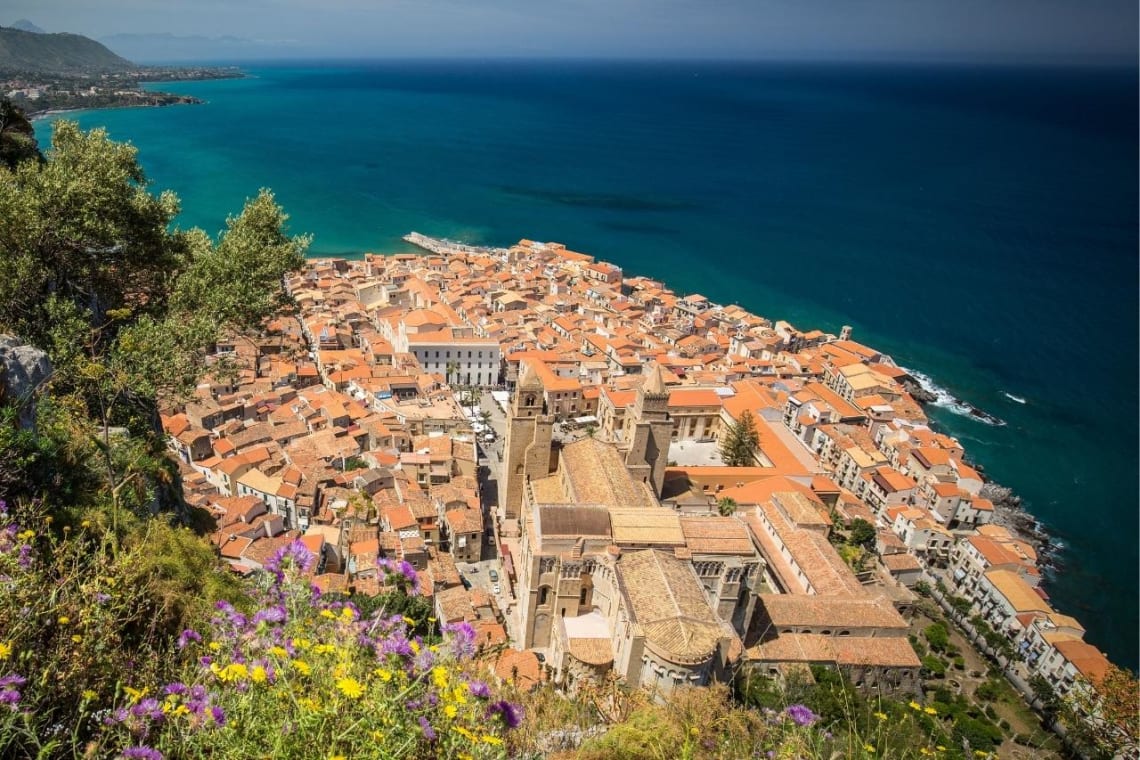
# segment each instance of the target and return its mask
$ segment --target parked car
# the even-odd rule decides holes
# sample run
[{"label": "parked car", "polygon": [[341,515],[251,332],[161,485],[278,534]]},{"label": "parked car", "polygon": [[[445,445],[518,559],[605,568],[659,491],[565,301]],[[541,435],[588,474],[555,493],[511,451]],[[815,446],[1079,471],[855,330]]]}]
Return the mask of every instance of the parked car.
[{"label": "parked car", "polygon": [[491,569],[489,572],[489,577],[492,582],[498,582],[499,576],[495,569]]},{"label": "parked car", "polygon": [[497,595],[501,593],[501,588],[499,584],[495,584],[492,588],[493,593]]}]

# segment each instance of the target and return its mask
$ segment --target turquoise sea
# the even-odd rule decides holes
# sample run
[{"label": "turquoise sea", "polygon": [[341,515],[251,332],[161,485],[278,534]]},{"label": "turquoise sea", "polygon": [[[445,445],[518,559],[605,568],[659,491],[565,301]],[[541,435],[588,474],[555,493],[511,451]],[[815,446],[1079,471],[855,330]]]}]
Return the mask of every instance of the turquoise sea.
[{"label": "turquoise sea", "polygon": [[[1060,566],[1046,584],[1055,606],[1082,619],[1091,640],[1124,666],[1138,664],[1138,312],[1137,71],[1096,68],[933,67],[683,63],[341,62],[247,67],[248,79],[180,84],[169,89],[207,99],[203,106],[89,112],[69,117],[135,143],[155,187],[174,189],[185,202],[181,222],[216,232],[260,186],[271,186],[292,216],[293,230],[314,233],[314,253],[403,250],[407,231],[506,245],[522,237],[560,242],[721,302],[738,302],[762,315],[834,331],[851,323],[856,338],[880,348],[961,398],[1009,422],[996,428],[941,407],[933,415],[995,479],[1015,488],[1061,543]],[[51,122],[41,121],[36,132],[45,143]]]}]

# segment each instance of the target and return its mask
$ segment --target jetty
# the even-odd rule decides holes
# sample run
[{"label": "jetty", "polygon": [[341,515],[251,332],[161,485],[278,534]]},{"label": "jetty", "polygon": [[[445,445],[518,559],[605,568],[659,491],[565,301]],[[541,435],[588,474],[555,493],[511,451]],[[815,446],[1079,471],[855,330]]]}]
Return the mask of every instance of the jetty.
[{"label": "jetty", "polygon": [[500,247],[484,246],[478,246],[456,241],[449,240],[445,238],[435,238],[413,231],[403,237],[404,241],[430,252],[441,255],[468,254],[485,254],[502,257],[506,256],[509,249]]}]

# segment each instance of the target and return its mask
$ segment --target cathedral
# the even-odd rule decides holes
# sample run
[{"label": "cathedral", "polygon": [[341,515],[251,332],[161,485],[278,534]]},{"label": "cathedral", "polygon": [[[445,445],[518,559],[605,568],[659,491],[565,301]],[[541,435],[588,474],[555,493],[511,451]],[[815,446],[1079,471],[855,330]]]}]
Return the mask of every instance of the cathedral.
[{"label": "cathedral", "polygon": [[741,635],[751,617],[764,564],[743,522],[731,517],[681,515],[659,504],[671,435],[667,390],[659,367],[652,368],[637,391],[630,431],[620,447],[589,438],[562,445],[553,439],[553,418],[544,410],[542,381],[524,359],[511,411],[504,453],[503,504],[507,517],[520,520],[518,591],[522,646],[544,650],[557,681],[571,688],[585,678],[598,678],[612,671],[625,681],[664,693],[680,684],[702,684],[726,669],[742,654]]}]

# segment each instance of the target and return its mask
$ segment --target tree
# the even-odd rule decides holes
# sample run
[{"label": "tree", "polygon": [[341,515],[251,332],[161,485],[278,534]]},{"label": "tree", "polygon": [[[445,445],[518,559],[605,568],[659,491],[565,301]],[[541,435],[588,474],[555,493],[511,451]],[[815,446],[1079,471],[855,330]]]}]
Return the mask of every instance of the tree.
[{"label": "tree", "polygon": [[753,466],[759,447],[759,435],[755,426],[755,421],[750,411],[744,410],[737,421],[729,425],[721,443],[720,452],[725,465],[738,467]]},{"label": "tree", "polygon": [[1064,700],[1062,710],[1065,722],[1071,729],[1071,736],[1095,757],[1133,757],[1140,742],[1140,728],[1137,721],[1137,702],[1140,691],[1135,674],[1110,663],[1102,677],[1095,684],[1081,678]]},{"label": "tree", "polygon": [[734,499],[730,497],[722,497],[717,503],[718,513],[722,516],[730,516],[735,513],[738,505]]},{"label": "tree", "polygon": [[856,518],[852,521],[848,543],[855,546],[860,546],[870,551],[874,546],[877,535],[874,526],[863,518]]},{"label": "tree", "polygon": [[35,138],[33,126],[22,110],[6,98],[0,98],[0,164],[12,170],[21,162],[30,159],[43,160]]},{"label": "tree", "polygon": [[[0,331],[13,333],[50,354],[54,370],[49,389],[58,406],[71,411],[73,426],[86,431],[102,469],[107,498],[116,511],[134,491],[133,509],[153,506],[155,494],[177,494],[176,479],[162,464],[162,438],[156,399],[193,391],[215,342],[225,330],[252,329],[284,303],[283,276],[302,265],[308,238],[285,235],[286,216],[265,189],[231,219],[216,244],[203,231],[172,228],[180,204],[174,193],[151,194],[133,147],[112,142],[102,129],[83,133],[74,122],[58,122],[45,162],[23,161],[11,169],[0,165]],[[125,427],[129,435],[113,438],[112,427]]]},{"label": "tree", "polygon": [[949,638],[948,631],[945,625],[941,623],[934,623],[924,628],[924,634],[932,649],[937,652],[945,651],[949,644]]}]

